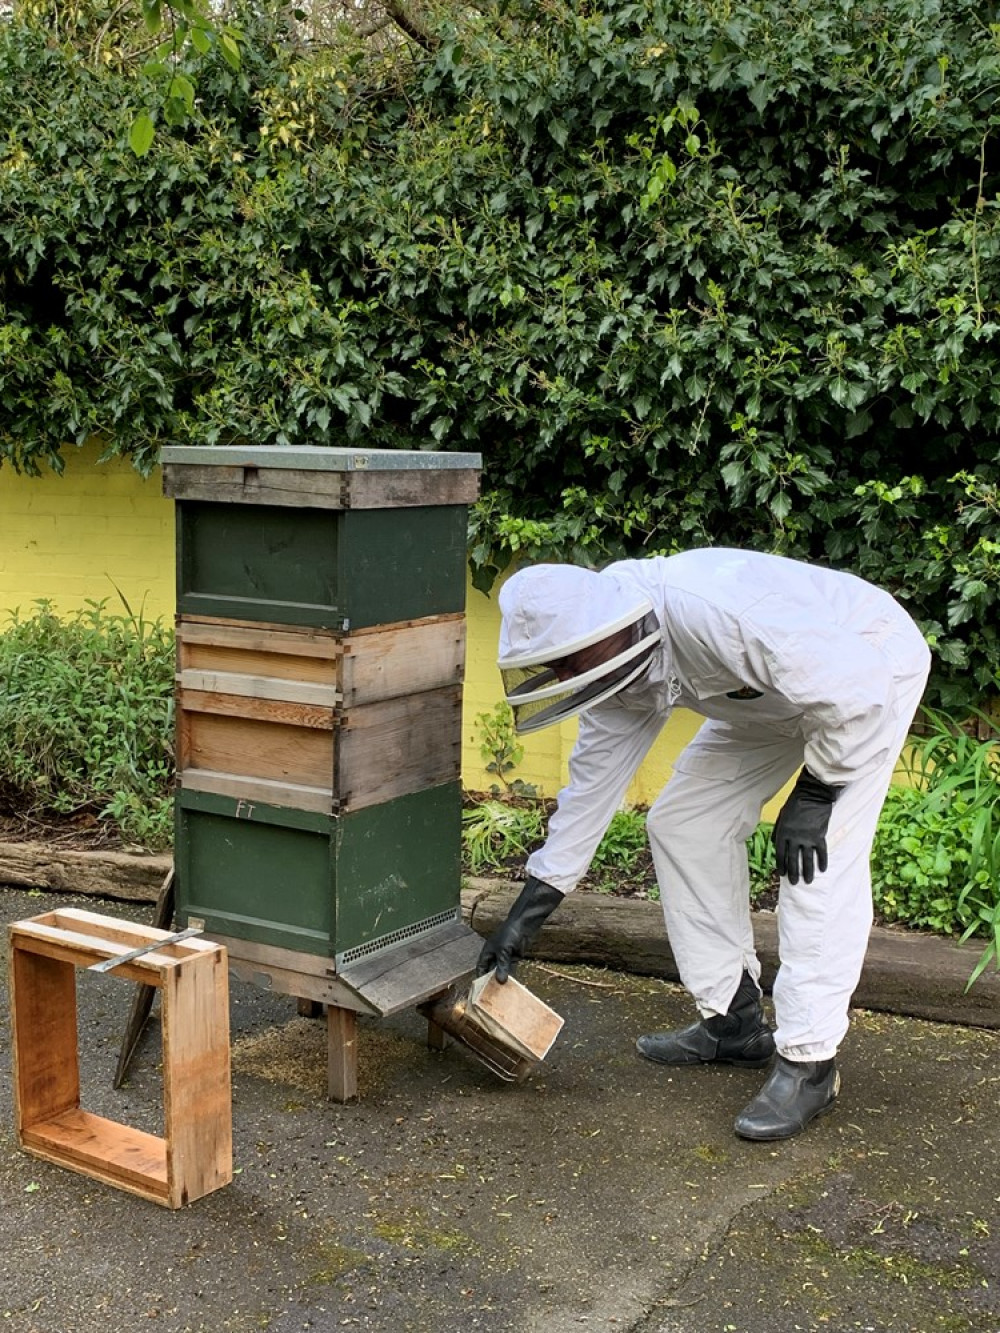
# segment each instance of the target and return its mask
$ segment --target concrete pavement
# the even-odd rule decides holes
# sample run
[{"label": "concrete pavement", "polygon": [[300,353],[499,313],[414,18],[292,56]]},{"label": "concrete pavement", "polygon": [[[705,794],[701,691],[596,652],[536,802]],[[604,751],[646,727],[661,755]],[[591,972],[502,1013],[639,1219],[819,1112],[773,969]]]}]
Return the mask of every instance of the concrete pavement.
[{"label": "concrete pavement", "polygon": [[[361,1020],[360,1103],[341,1107],[326,1101],[324,1025],[297,1015],[295,1001],[231,982],[236,1177],[229,1187],[174,1213],[23,1154],[14,1139],[7,1019],[0,1029],[0,1329],[24,1333],[106,1333],[110,1329],[161,1328],[176,1333],[365,1329],[386,1333],[581,1333],[797,1333],[802,1330],[1000,1333],[1000,1037],[992,1032],[858,1012],[841,1056],[843,1090],[836,1110],[784,1145],[747,1144],[732,1136],[731,1121],[764,1079],[762,1073],[719,1069],[669,1071],[639,1060],[632,1046],[637,1033],[689,1021],[692,1012],[681,988],[648,977],[551,964],[527,964],[521,978],[567,1020],[547,1062],[524,1085],[505,1085],[457,1049],[428,1052],[423,1021],[412,1011],[382,1022]],[[156,1023],[146,1033],[125,1089],[111,1086],[132,990],[118,979],[84,973],[77,988],[84,1106],[98,1113],[160,1134],[162,1101]],[[3,921],[18,920],[80,899],[0,889]],[[149,907],[90,901],[91,910],[148,921]],[[0,1001],[7,1008],[6,961]]]}]

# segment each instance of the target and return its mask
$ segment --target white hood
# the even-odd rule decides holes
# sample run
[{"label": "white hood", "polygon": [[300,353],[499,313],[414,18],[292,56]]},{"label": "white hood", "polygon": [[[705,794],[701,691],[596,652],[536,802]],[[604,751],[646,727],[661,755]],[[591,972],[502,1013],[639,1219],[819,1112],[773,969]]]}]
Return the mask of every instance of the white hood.
[{"label": "white hood", "polygon": [[601,640],[624,626],[635,623],[652,610],[652,604],[639,589],[608,574],[562,564],[540,564],[516,572],[503,587],[498,598],[502,616],[498,663],[500,668],[527,666],[550,661]]},{"label": "white hood", "polygon": [[[551,725],[592,707],[624,689],[647,671],[660,634],[650,601],[644,594],[608,575],[564,565],[538,565],[516,573],[502,589],[499,600],[503,616],[498,659],[507,701],[513,710],[516,732],[525,733]],[[573,666],[561,660],[580,653]],[[602,645],[593,655],[582,652],[594,645]]]}]

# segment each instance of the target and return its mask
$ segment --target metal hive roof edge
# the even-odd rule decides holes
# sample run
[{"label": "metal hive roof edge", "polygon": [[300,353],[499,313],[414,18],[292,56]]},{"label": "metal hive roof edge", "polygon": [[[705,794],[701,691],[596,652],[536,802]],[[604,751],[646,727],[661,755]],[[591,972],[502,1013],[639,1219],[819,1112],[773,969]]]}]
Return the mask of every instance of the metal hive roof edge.
[{"label": "metal hive roof edge", "polygon": [[268,445],[264,446],[165,446],[160,451],[160,463],[168,464],[251,467],[334,472],[378,471],[421,471],[481,469],[483,456],[478,453],[444,453],[416,450],[377,450],[320,446],[290,447]]}]

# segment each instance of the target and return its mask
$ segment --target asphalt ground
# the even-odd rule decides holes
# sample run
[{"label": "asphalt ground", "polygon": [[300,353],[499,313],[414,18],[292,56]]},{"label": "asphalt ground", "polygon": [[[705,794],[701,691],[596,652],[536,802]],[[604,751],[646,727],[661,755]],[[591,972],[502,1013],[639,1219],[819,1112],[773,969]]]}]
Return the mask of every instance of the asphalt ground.
[{"label": "asphalt ground", "polygon": [[[672,1071],[644,1062],[633,1051],[637,1034],[691,1021],[691,1007],[682,989],[644,976],[533,963],[522,966],[520,978],[564,1017],[565,1026],[546,1062],[522,1085],[505,1085],[456,1047],[432,1053],[418,1013],[360,1022],[360,1101],[343,1107],[326,1100],[325,1025],[298,1015],[294,1001],[231,980],[235,1176],[231,1185],[175,1212],[23,1153],[15,1137],[7,1019],[0,1027],[0,1329],[28,1333],[99,1333],[150,1328],[182,1333],[363,1329],[389,1333],[580,1333],[797,1333],[801,1330],[931,1333],[1000,1333],[1000,1035],[857,1011],[839,1060],[844,1082],[836,1110],[784,1144],[748,1144],[732,1135],[732,1121],[766,1074],[721,1068]],[[156,1011],[123,1089],[111,1088],[133,988],[119,979],[83,972],[78,979],[82,1105],[111,1119],[163,1134]],[[3,921],[14,921],[81,900],[0,888]],[[88,909],[145,922],[150,908],[89,900]],[[0,1003],[9,1007],[4,958]]]}]

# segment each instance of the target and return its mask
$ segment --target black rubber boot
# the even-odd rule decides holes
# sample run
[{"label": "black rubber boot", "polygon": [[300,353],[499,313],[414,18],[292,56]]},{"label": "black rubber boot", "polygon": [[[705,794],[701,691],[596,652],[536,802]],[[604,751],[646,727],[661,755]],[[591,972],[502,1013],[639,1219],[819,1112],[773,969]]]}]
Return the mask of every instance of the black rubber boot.
[{"label": "black rubber boot", "polygon": [[637,1039],[636,1048],[644,1058],[668,1065],[693,1065],[707,1063],[721,1063],[759,1069],[769,1063],[775,1051],[772,1031],[765,1018],[761,1000],[761,993],[749,972],[744,971],[740,984],[725,1015],[712,1016],[679,1030],[641,1036]]},{"label": "black rubber boot", "polygon": [[840,1080],[834,1059],[816,1062],[793,1062],[779,1055],[771,1075],[758,1094],[736,1119],[734,1128],[737,1135],[750,1140],[769,1141],[789,1138],[801,1132],[815,1118],[831,1110],[839,1091]]}]

